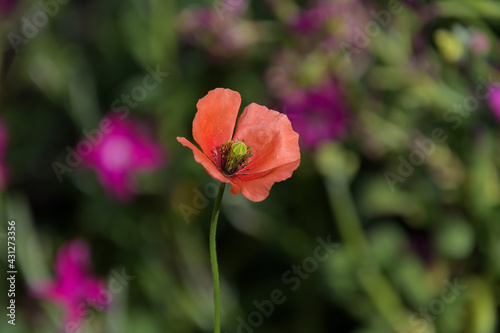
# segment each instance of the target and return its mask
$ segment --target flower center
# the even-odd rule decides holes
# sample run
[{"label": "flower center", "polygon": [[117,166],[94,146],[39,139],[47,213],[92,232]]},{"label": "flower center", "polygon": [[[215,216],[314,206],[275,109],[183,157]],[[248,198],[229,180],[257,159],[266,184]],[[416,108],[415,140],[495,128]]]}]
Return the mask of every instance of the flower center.
[{"label": "flower center", "polygon": [[107,170],[112,171],[122,171],[128,168],[133,160],[132,153],[133,148],[130,142],[126,138],[120,137],[114,137],[107,140],[104,144],[102,148],[102,161],[103,165]]},{"label": "flower center", "polygon": [[248,165],[249,159],[252,155],[251,147],[247,146],[243,141],[227,141],[219,147],[221,160],[221,168],[223,173],[228,176],[233,174],[239,171]]}]

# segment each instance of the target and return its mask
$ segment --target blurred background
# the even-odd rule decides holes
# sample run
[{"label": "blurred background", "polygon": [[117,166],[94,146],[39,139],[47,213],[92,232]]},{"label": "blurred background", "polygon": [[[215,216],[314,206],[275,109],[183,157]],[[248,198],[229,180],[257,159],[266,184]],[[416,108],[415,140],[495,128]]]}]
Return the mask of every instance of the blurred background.
[{"label": "blurred background", "polygon": [[[498,321],[500,294],[500,72],[499,68],[500,2],[487,0],[407,1],[220,0],[214,1],[118,0],[0,0],[1,71],[0,76],[0,235],[2,270],[16,269],[15,296],[7,295],[13,284],[1,278],[2,332],[142,332],[212,332],[212,286],[208,250],[209,221],[218,185],[193,158],[192,152],[176,142],[177,135],[192,139],[191,128],[198,100],[215,87],[229,88],[242,94],[242,108],[253,101],[287,114],[300,138],[302,163],[290,180],[275,184],[266,200],[257,204],[226,192],[219,221],[218,252],[222,286],[223,332],[263,332],[414,332],[479,333],[500,332]],[[15,220],[15,262],[8,255],[8,222]],[[15,298],[15,326],[9,324],[9,304]]]}]

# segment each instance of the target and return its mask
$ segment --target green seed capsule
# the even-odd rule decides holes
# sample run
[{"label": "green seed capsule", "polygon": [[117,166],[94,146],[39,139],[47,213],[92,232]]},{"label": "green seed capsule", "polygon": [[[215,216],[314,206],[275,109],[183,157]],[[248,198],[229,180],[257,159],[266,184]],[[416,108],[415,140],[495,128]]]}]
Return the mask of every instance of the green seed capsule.
[{"label": "green seed capsule", "polygon": [[243,157],[246,155],[248,149],[244,142],[238,141],[234,143],[231,148],[231,156],[236,159]]}]

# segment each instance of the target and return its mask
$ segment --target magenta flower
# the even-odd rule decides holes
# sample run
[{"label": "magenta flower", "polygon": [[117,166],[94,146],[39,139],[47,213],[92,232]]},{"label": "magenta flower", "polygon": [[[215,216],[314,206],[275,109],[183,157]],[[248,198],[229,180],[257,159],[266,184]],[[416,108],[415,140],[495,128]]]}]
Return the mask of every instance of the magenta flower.
[{"label": "magenta flower", "polygon": [[64,328],[73,329],[81,326],[89,305],[102,309],[107,303],[106,295],[107,291],[103,282],[89,273],[90,267],[90,251],[87,243],[81,240],[73,240],[62,245],[57,255],[55,263],[56,280],[34,288],[34,296],[59,304],[64,309]]},{"label": "magenta flower", "polygon": [[316,3],[313,7],[309,9],[305,9],[301,10],[297,16],[292,20],[291,25],[293,29],[299,32],[304,33],[310,33],[322,29],[328,22],[332,18],[340,15],[346,12],[345,10],[346,4],[335,4],[334,2],[326,1]]},{"label": "magenta flower", "polygon": [[179,15],[178,24],[179,33],[183,40],[206,49],[214,58],[214,60],[223,59],[240,54],[263,38],[261,30],[256,22],[244,19],[244,15],[246,11],[249,1],[247,0],[224,0],[210,6],[198,7],[191,7],[185,10]]},{"label": "magenta flower", "polygon": [[347,129],[347,122],[346,105],[340,90],[336,84],[329,82],[317,88],[307,91],[298,91],[288,96],[285,101],[284,112],[288,115],[294,129],[299,133],[301,144],[306,148],[314,148],[323,143],[328,141],[342,138],[345,134]]},{"label": "magenta flower", "polygon": [[367,22],[374,19],[369,16],[370,7],[358,0],[341,1],[333,0],[327,0],[325,1],[318,1],[312,4],[309,8],[299,10],[294,16],[289,18],[289,24],[292,30],[309,36],[314,33],[322,31],[325,37],[332,37],[346,42],[350,42],[357,29],[363,29]]},{"label": "magenta flower", "polygon": [[117,116],[111,115],[103,119],[110,125],[103,127],[109,129],[104,133],[102,133],[102,139],[94,145],[88,155],[83,157],[83,164],[92,169],[96,172],[99,180],[109,195],[122,201],[127,201],[132,198],[135,187],[134,176],[141,173],[153,171],[158,169],[163,165],[164,159],[164,153],[161,147],[151,137],[146,129],[138,123],[126,120],[121,120]]},{"label": "magenta flower", "polygon": [[[389,18],[385,17],[381,23],[375,20],[370,14],[375,9],[372,4],[358,0],[339,1],[335,0],[325,0],[321,1],[310,1],[308,7],[293,11],[278,10],[292,14],[284,18],[290,29],[292,38],[298,39],[295,44],[301,47],[296,49],[302,54],[301,58],[314,54],[330,58],[342,55],[350,60],[355,56],[357,65],[366,63],[369,59],[370,48],[368,47],[370,38],[365,33],[366,24],[387,26]],[[358,70],[363,69],[362,65]],[[303,68],[302,64],[299,68]]]},{"label": "magenta flower", "polygon": [[6,188],[7,182],[7,169],[4,163],[5,156],[7,148],[8,140],[8,133],[6,125],[0,120],[0,191],[1,191]]},{"label": "magenta flower", "polygon": [[14,7],[17,1],[18,0],[0,0],[0,14],[7,13],[11,11]]},{"label": "magenta flower", "polygon": [[479,30],[474,30],[471,32],[470,39],[470,47],[472,51],[478,54],[486,54],[490,51],[491,47],[490,41],[488,37],[483,31]]},{"label": "magenta flower", "polygon": [[489,89],[490,95],[489,93],[488,102],[490,107],[493,111],[499,122],[500,120],[500,86],[496,85],[492,85]]}]

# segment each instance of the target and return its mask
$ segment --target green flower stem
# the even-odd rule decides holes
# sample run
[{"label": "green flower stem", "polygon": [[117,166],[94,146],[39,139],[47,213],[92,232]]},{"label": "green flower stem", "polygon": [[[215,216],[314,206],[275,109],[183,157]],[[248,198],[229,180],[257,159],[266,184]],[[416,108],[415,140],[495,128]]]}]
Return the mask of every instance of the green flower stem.
[{"label": "green flower stem", "polygon": [[410,314],[406,310],[399,296],[394,290],[391,284],[382,273],[376,263],[370,255],[369,245],[363,230],[346,180],[331,176],[327,180],[326,184],[332,210],[335,217],[338,228],[347,248],[360,268],[357,273],[357,278],[360,284],[376,308],[394,330],[399,331],[407,325]]},{"label": "green flower stem", "polygon": [[210,230],[210,237],[209,241],[210,253],[210,257],[213,280],[214,288],[214,333],[221,333],[220,314],[220,287],[218,265],[217,259],[216,238],[216,233],[218,218],[220,210],[220,207],[226,184],[227,183],[221,182],[218,194],[215,203],[211,221]]}]

